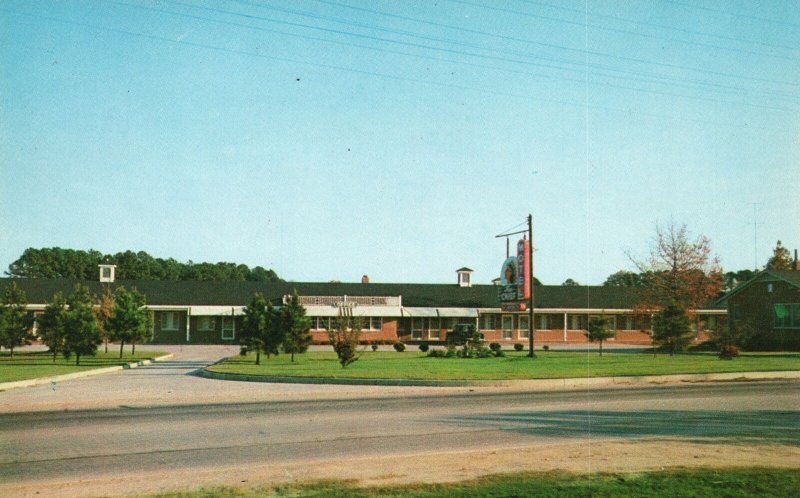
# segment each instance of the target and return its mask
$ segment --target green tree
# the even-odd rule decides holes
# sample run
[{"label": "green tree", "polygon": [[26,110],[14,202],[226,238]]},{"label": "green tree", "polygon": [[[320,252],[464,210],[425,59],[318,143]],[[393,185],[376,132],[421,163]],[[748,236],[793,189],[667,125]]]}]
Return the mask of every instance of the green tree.
[{"label": "green tree", "polygon": [[336,319],[332,320],[332,326],[327,331],[329,341],[337,355],[339,361],[343,368],[358,360],[358,348],[361,334],[362,324],[360,319],[347,317],[339,315]]},{"label": "green tree", "polygon": [[14,349],[18,347],[30,344],[34,338],[31,328],[33,322],[31,317],[26,310],[27,300],[25,293],[17,287],[16,282],[13,282],[6,287],[5,291],[0,299],[0,347],[5,347],[9,349],[12,359],[14,354]]},{"label": "green tree", "polygon": [[734,320],[727,324],[717,322],[716,326],[708,331],[709,337],[717,346],[720,358],[729,359],[736,355],[730,353],[743,347],[755,334],[755,328],[751,320]]},{"label": "green tree", "polygon": [[601,316],[590,320],[586,334],[587,339],[591,342],[599,342],[599,353],[602,357],[602,350],[603,342],[608,339],[613,338],[615,334],[614,330],[610,328],[610,321],[606,316]]},{"label": "green tree", "polygon": [[580,286],[580,284],[576,281],[570,278],[568,278],[560,285],[565,286]]},{"label": "green tree", "polygon": [[291,361],[294,362],[294,355],[305,353],[312,341],[310,330],[311,321],[306,315],[306,310],[300,303],[298,292],[294,290],[287,304],[282,308],[281,313],[285,331],[285,336],[283,342],[283,350],[291,355]]},{"label": "green tree", "polygon": [[57,292],[53,297],[52,301],[46,307],[43,313],[36,319],[38,326],[38,334],[44,344],[48,346],[53,355],[53,362],[55,362],[58,353],[63,352],[65,341],[65,327],[67,316],[67,310],[65,298],[61,292]]},{"label": "green tree", "polygon": [[272,320],[267,310],[268,304],[264,297],[261,293],[256,293],[248,306],[243,309],[242,329],[240,336],[240,341],[242,353],[256,352],[256,364],[260,366],[260,357],[261,353],[264,349],[268,326]]},{"label": "green tree", "polygon": [[776,246],[773,251],[773,254],[768,261],[766,265],[766,269],[773,270],[792,270],[793,261],[788,249],[782,246],[782,243],[779,239]]},{"label": "green tree", "polygon": [[148,341],[152,332],[152,324],[150,312],[145,308],[146,302],[145,296],[134,287],[129,291],[121,286],[115,291],[113,310],[108,323],[109,337],[120,342],[120,358],[122,358],[124,345],[128,341],[132,346],[132,354],[135,354],[135,343]]},{"label": "green tree", "polygon": [[621,270],[609,276],[603,284],[603,286],[612,287],[642,287],[644,284],[644,278],[639,273]]},{"label": "green tree", "polygon": [[80,365],[80,356],[94,356],[101,341],[96,318],[92,309],[92,300],[88,288],[77,284],[72,294],[67,298],[68,310],[66,314],[63,351],[65,357],[69,358],[73,353],[76,357],[76,365]]},{"label": "green tree", "polygon": [[97,318],[101,339],[104,344],[105,352],[108,353],[108,344],[110,337],[110,321],[113,316],[115,300],[114,295],[108,286],[106,286],[102,295],[96,299],[96,306],[94,310]]},{"label": "green tree", "polygon": [[671,357],[676,351],[685,349],[694,337],[694,334],[691,327],[691,321],[683,307],[676,303],[671,303],[658,313],[654,315],[653,322],[653,330],[652,337],[654,344],[668,349]]},{"label": "green tree", "polygon": [[740,284],[749,280],[755,276],[755,271],[747,269],[734,272],[733,271],[725,272],[724,277],[724,285],[723,289],[726,293],[736,288]]}]

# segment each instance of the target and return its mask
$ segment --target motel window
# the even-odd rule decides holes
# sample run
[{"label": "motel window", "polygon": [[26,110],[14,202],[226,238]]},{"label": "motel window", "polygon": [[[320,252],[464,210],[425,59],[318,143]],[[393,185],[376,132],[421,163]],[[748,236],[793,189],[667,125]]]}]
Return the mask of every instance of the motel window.
[{"label": "motel window", "polygon": [[481,328],[484,330],[492,330],[495,328],[494,319],[494,315],[486,314],[482,316],[482,324]]},{"label": "motel window", "polygon": [[222,336],[221,336],[223,340],[233,340],[235,337],[235,322],[233,317],[226,317],[228,316],[222,318]]},{"label": "motel window", "polygon": [[518,333],[520,339],[527,338],[529,333],[529,316],[521,315],[518,318],[518,323],[519,335]]},{"label": "motel window", "polygon": [[161,330],[166,331],[174,331],[178,330],[179,326],[178,312],[174,311],[169,311],[167,312],[162,312],[160,316],[160,326]]},{"label": "motel window", "polygon": [[775,304],[773,308],[774,314],[774,320],[775,328],[800,328],[800,303],[794,303],[792,304]]},{"label": "motel window", "polygon": [[440,318],[428,318],[428,339],[440,339]]},{"label": "motel window", "polygon": [[513,315],[502,315],[502,335],[503,339],[513,339]]},{"label": "motel window", "polygon": [[549,318],[549,316],[541,314],[536,316],[537,320],[538,320],[537,329],[544,330],[550,329]]},{"label": "motel window", "polygon": [[215,328],[215,317],[209,316],[199,316],[198,319],[198,331],[213,331]]},{"label": "motel window", "polygon": [[423,322],[423,318],[412,318],[411,324],[412,326],[411,335],[412,339],[422,339]]}]

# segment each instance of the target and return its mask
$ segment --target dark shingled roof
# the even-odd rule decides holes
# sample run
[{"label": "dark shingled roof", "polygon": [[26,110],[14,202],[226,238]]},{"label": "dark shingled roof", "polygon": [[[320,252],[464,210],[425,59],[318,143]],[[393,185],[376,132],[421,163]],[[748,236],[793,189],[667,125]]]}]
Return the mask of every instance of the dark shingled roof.
[{"label": "dark shingled roof", "polygon": [[[129,289],[134,287],[145,294],[147,303],[153,305],[214,305],[239,306],[248,304],[256,292],[260,292],[268,299],[278,304],[283,296],[289,294],[296,288],[300,295],[313,296],[402,296],[402,305],[414,307],[469,307],[500,308],[500,303],[497,298],[497,287],[493,285],[475,285],[471,287],[460,287],[455,284],[426,284],[338,283],[215,281],[117,281],[111,284],[103,284],[99,282],[68,279],[44,279],[2,278],[0,282],[0,292],[13,280],[25,293],[30,304],[45,304],[51,301],[54,293],[59,291],[69,295],[77,283],[88,286],[92,294],[101,295],[105,285],[110,285],[112,290],[121,285]],[[637,300],[637,289],[622,287],[584,286],[534,286],[535,304],[536,308],[560,308],[629,309],[635,307]]]}]

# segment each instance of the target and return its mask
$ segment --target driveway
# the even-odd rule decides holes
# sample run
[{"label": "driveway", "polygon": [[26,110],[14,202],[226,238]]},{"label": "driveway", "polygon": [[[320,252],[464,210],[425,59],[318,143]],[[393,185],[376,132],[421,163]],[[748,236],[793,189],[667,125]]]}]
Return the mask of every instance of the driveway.
[{"label": "driveway", "polygon": [[0,413],[39,411],[57,411],[125,407],[146,407],[158,405],[208,404],[238,402],[349,398],[436,393],[452,393],[478,391],[478,388],[431,388],[387,386],[333,386],[306,384],[278,384],[220,381],[190,375],[196,370],[205,367],[224,357],[238,354],[239,346],[181,346],[146,345],[137,346],[137,350],[165,351],[174,354],[171,359],[143,367],[90,377],[26,388],[15,389],[0,393]]}]

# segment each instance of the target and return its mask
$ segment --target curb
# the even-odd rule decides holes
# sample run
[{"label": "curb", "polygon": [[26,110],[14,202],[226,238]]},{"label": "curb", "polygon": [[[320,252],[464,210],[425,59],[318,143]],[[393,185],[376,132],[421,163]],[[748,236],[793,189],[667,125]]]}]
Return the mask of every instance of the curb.
[{"label": "curb", "polygon": [[121,365],[94,369],[56,376],[36,378],[10,382],[0,383],[0,391],[25,387],[31,387],[46,384],[53,382],[58,382],[75,379],[98,375],[119,371],[125,369],[130,369],[148,365],[154,362],[172,358],[174,354],[168,354],[156,358],[128,363]]},{"label": "curb", "polygon": [[778,380],[800,379],[800,371],[735,372],[725,373],[692,374],[575,378],[511,380],[433,380],[411,379],[378,379],[266,376],[212,372],[202,368],[194,374],[198,376],[216,380],[273,383],[392,386],[443,387],[463,387],[467,386],[484,387],[500,387],[554,389],[578,389],[582,388],[611,386],[615,387],[709,382]]}]

